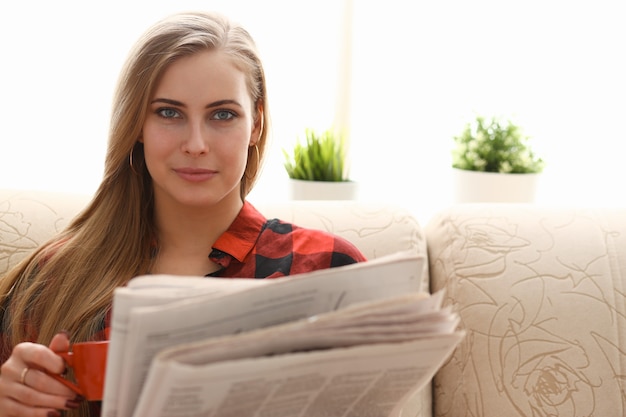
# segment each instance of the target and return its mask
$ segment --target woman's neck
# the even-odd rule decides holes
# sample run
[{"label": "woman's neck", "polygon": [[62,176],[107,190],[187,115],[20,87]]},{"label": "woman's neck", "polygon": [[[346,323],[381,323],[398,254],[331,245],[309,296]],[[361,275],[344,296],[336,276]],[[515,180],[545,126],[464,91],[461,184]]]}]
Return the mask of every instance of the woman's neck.
[{"label": "woman's neck", "polygon": [[234,201],[223,200],[210,207],[175,207],[171,204],[160,204],[155,201],[155,215],[157,230],[158,248],[151,273],[156,274],[197,275],[205,275],[218,269],[218,266],[209,260],[208,256],[214,243],[230,226],[242,208],[243,202],[239,198]]}]

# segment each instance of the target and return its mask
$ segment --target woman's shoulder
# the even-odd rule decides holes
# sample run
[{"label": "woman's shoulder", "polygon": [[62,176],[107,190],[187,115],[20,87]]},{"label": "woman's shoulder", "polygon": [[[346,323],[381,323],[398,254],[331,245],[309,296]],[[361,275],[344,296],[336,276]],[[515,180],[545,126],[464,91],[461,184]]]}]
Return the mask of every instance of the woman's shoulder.
[{"label": "woman's shoulder", "polygon": [[306,227],[285,221],[277,218],[267,219],[266,226],[262,233],[264,241],[268,243],[273,242],[273,246],[277,246],[282,247],[289,246],[294,254],[304,256],[318,254],[327,254],[333,261],[331,266],[340,266],[340,264],[346,264],[365,261],[366,259],[359,249],[351,242],[345,238],[331,232],[324,230]]}]

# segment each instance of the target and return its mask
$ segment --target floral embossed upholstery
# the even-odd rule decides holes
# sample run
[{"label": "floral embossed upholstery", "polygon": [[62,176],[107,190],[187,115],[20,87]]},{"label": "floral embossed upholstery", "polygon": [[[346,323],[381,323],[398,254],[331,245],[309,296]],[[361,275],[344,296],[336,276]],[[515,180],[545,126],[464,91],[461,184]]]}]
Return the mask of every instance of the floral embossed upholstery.
[{"label": "floral embossed upholstery", "polygon": [[54,234],[62,230],[84,205],[87,200],[87,196],[68,194],[60,194],[48,192],[30,192],[19,190],[0,189],[0,277],[8,270],[36,248],[45,242]]},{"label": "floral embossed upholstery", "polygon": [[626,209],[574,209],[498,204],[458,205],[437,214],[426,227],[432,291],[446,288],[447,302],[458,309],[467,336],[433,381],[435,415],[444,417],[481,416],[485,417],[516,416],[540,417],[625,416],[626,323]]}]

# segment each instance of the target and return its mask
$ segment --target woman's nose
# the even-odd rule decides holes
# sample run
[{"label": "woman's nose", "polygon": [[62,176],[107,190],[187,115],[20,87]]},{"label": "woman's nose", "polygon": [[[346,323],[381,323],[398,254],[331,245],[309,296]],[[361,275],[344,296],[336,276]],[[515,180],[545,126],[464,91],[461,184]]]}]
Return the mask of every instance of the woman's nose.
[{"label": "woman's nose", "polygon": [[203,123],[190,123],[189,128],[182,144],[182,149],[184,153],[192,155],[202,155],[207,153],[209,148],[208,143],[208,132]]}]

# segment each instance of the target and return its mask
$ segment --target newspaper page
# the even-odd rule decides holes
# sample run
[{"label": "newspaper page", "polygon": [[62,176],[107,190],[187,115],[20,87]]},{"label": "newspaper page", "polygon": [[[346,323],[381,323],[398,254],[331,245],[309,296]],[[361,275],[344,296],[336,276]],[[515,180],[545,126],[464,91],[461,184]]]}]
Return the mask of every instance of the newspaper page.
[{"label": "newspaper page", "polygon": [[[118,289],[114,295],[110,350],[108,358],[106,381],[103,403],[103,417],[114,417],[132,414],[153,357],[160,351],[166,348],[211,337],[237,333],[301,319],[325,312],[339,309],[356,302],[371,300],[420,291],[425,258],[413,252],[401,252],[366,262],[270,280],[230,280],[241,281],[264,282],[260,285],[253,284],[249,287],[228,292],[183,296],[173,301],[153,296],[158,290],[149,290],[150,296],[142,297],[145,288],[134,285],[132,280],[128,287]],[[174,287],[179,277],[160,276],[160,284],[166,287],[169,280]],[[141,282],[157,277],[141,277]]]},{"label": "newspaper page", "polygon": [[190,299],[194,297],[205,297],[210,296],[217,297],[221,295],[271,283],[271,280],[259,280],[243,279],[239,280],[225,279],[207,279],[203,277],[188,277],[180,276],[173,280],[171,276],[145,276],[134,278],[127,286],[116,289],[112,307],[115,312],[112,318],[113,324],[111,328],[104,392],[104,396],[107,400],[102,404],[111,411],[102,415],[116,416],[115,411],[112,406],[117,396],[121,372],[122,363],[115,359],[123,356],[126,343],[127,326],[126,325],[130,311],[134,307],[164,305],[180,299]]},{"label": "newspaper page", "polygon": [[441,293],[432,296],[416,294],[389,298],[381,302],[362,303],[352,308],[294,322],[236,335],[220,337],[167,349],[156,355],[133,417],[171,417],[203,415],[208,417],[249,416],[267,417],[366,416],[400,416],[405,402],[426,385],[463,337],[465,333],[455,331],[459,317],[448,309],[440,309]]}]

